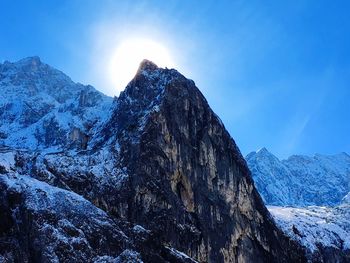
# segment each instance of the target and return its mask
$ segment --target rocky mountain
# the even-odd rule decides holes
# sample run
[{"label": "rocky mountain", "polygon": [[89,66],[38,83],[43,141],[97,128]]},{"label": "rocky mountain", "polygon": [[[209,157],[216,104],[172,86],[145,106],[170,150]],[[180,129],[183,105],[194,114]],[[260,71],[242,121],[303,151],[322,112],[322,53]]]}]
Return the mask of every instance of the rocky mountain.
[{"label": "rocky mountain", "polygon": [[316,262],[350,262],[350,208],[349,204],[350,176],[350,156],[345,153],[329,156],[317,154],[313,157],[294,155],[287,159],[281,161],[264,147],[257,152],[252,152],[245,157],[251,170],[257,188],[261,194],[270,212],[281,229],[294,240],[298,242],[306,249],[308,260]]},{"label": "rocky mountain", "polygon": [[[304,251],[299,244],[286,236],[276,225],[255,188],[246,163],[234,141],[192,80],[187,79],[174,69],[163,69],[146,60],[142,62],[136,76],[114,102],[91,87],[73,83],[60,72],[40,62],[39,58],[30,58],[14,63],[1,64],[1,91],[7,94],[20,94],[2,98],[2,133],[0,155],[0,258],[6,262],[305,262]],[[77,137],[70,135],[78,129]]]},{"label": "rocky mountain", "polygon": [[73,82],[68,76],[46,64],[42,63],[38,57],[29,57],[15,63],[7,62],[0,64],[0,86],[1,90],[0,97],[0,144],[16,148],[23,148],[33,150],[59,150],[68,146],[81,148],[85,148],[92,129],[108,117],[108,110],[111,106],[112,98],[106,96],[92,87]]},{"label": "rocky mountain", "polygon": [[252,174],[257,188],[266,204],[270,205],[285,206],[293,206],[300,207],[312,205],[329,206],[339,205],[342,199],[350,190],[350,156],[345,153],[330,156],[317,154],[312,157],[301,155],[294,155],[285,160],[280,160],[265,148],[258,151],[250,153],[246,157],[247,162]]}]

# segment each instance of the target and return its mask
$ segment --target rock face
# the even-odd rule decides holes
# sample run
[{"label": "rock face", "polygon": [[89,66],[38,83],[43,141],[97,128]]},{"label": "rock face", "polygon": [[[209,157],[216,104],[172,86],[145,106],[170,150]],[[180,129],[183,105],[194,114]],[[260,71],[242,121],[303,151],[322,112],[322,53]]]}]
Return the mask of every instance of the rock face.
[{"label": "rock face", "polygon": [[117,257],[131,243],[128,237],[122,232],[117,224],[105,213],[80,196],[68,191],[53,187],[29,177],[8,174],[0,177],[0,202],[1,218],[1,249],[4,257],[11,258],[17,262],[67,262],[71,261],[78,262],[87,262],[96,257],[107,255]]},{"label": "rock face", "polygon": [[[253,185],[247,166],[236,145],[218,118],[209,107],[204,97],[192,82],[174,70],[160,69],[150,62],[144,61],[136,76],[119,98],[117,109],[111,120],[102,131],[111,131],[110,127],[118,127],[116,133],[120,145],[121,165],[127,168],[127,172],[130,176],[130,193],[127,214],[128,220],[142,224],[151,229],[158,232],[161,237],[175,247],[202,262],[259,261],[272,261],[278,258],[287,260],[292,255],[283,248],[283,242],[288,242],[275,227]],[[105,138],[111,138],[108,134]]]},{"label": "rock face", "polygon": [[[304,252],[297,243],[286,237],[276,226],[255,188],[247,166],[236,145],[195,84],[173,69],[161,69],[149,61],[143,61],[135,77],[113,103],[108,118],[96,122],[90,129],[87,139],[81,139],[85,147],[75,148],[62,143],[64,151],[53,153],[42,151],[32,152],[31,148],[15,150],[10,147],[0,150],[0,167],[2,184],[1,208],[7,219],[7,225],[13,230],[7,233],[5,228],[1,229],[0,254],[16,256],[24,243],[18,238],[21,232],[31,241],[42,240],[34,256],[26,246],[23,253],[31,260],[57,256],[63,262],[66,257],[57,255],[56,251],[75,251],[72,244],[74,238],[65,232],[59,220],[64,220],[81,239],[82,245],[75,257],[78,261],[114,262],[112,259],[132,257],[128,262],[191,262],[195,260],[202,262],[305,262]],[[72,210],[66,209],[70,201],[70,197],[80,199],[90,213],[97,213],[89,219],[80,214],[82,210],[72,205]],[[55,206],[46,204],[56,199],[49,192],[60,192],[61,198],[68,198],[68,203],[55,202]],[[32,194],[47,197],[49,201],[32,206]],[[33,185],[29,180],[33,180],[42,186],[44,180],[47,191]],[[13,210],[27,215],[14,220]],[[41,232],[43,223],[50,226],[52,232]],[[66,136],[81,137],[73,128]],[[78,101],[85,106],[88,100],[88,96]],[[57,242],[62,238],[50,237],[58,234],[64,237],[64,242]],[[27,231],[25,225],[35,225]],[[13,202],[12,191],[17,197]],[[42,233],[48,239],[40,239]]]}]

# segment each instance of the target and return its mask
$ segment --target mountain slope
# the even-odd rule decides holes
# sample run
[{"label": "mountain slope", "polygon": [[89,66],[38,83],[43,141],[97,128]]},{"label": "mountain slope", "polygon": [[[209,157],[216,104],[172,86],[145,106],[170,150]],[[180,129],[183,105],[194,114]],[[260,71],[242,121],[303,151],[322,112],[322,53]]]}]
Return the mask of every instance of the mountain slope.
[{"label": "mountain slope", "polygon": [[285,160],[280,160],[264,148],[262,150],[248,154],[246,158],[249,167],[252,173],[256,186],[267,205],[291,206],[326,205],[331,206],[340,204],[341,200],[350,190],[350,156],[345,153],[329,156],[316,154],[315,156],[311,157],[299,155],[294,155]]},{"label": "mountain slope", "polygon": [[283,207],[269,206],[268,208],[271,213],[282,230],[305,247],[308,252],[308,257],[313,260],[319,262],[350,262],[350,208],[349,204],[344,204],[333,208],[327,207],[312,206],[301,208]]},{"label": "mountain slope", "polygon": [[103,120],[108,116],[108,110],[112,103],[112,98],[107,97],[90,86],[74,83],[71,79],[61,72],[41,62],[38,57],[30,57],[14,63],[6,62],[0,65],[0,117],[1,121],[0,126],[0,145],[4,145],[17,148],[27,148],[32,150],[53,147],[55,150],[70,146],[78,146],[78,148],[85,148],[91,128]]},{"label": "mountain slope", "polygon": [[350,262],[350,209],[349,205],[350,157],[344,153],[331,156],[317,155],[313,157],[294,155],[287,159],[281,161],[264,148],[259,151],[250,153],[246,158],[257,187],[260,192],[272,215],[281,229],[294,240],[306,248],[308,260],[316,262]]},{"label": "mountain slope", "polygon": [[[297,243],[286,237],[275,225],[253,184],[248,168],[235,143],[219,119],[210,108],[204,97],[192,81],[187,79],[174,69],[163,69],[148,61],[143,61],[135,77],[112,105],[112,108],[86,130],[89,136],[85,147],[71,148],[69,142],[48,144],[38,141],[39,145],[33,148],[29,145],[16,149],[17,145],[0,149],[0,177],[5,180],[4,193],[5,197],[1,198],[4,213],[10,214],[13,209],[26,209],[26,201],[33,193],[45,191],[28,188],[26,179],[29,175],[33,180],[42,181],[66,194],[73,192],[97,208],[95,212],[102,210],[125,234],[130,243],[100,254],[100,245],[93,247],[88,239],[94,257],[115,257],[124,250],[132,251],[133,256],[139,255],[144,262],[231,262],[305,262],[304,252]],[[19,189],[29,189],[23,193],[25,198],[13,203],[8,197],[14,184],[20,184]],[[45,240],[34,256],[30,249],[25,251],[27,257],[44,256],[46,244]],[[22,217],[25,225],[39,224],[34,216]],[[14,254],[13,246],[3,241],[1,251]],[[61,152],[46,151],[51,146],[64,148]],[[56,213],[54,208],[44,206],[44,213]],[[70,251],[69,246],[58,244],[58,250]],[[14,228],[21,229],[21,223],[13,220]],[[93,229],[99,230],[99,225],[87,223]],[[8,237],[6,230],[2,228],[0,236]],[[14,236],[12,240],[20,244],[19,236]],[[36,233],[29,233],[29,237],[36,239]],[[53,221],[53,228],[58,229]],[[76,208],[72,206],[72,214]],[[69,214],[61,216],[69,218]],[[70,134],[68,129],[63,131]]]},{"label": "mountain slope", "polygon": [[[28,176],[19,176],[9,174],[0,176],[0,190],[1,230],[2,236],[1,240],[3,256],[11,255],[16,262],[55,262],[72,260],[76,262],[88,262],[97,257],[108,255],[118,257],[126,248],[131,246],[129,238],[121,231],[120,227],[105,213],[80,196],[68,191],[53,187]],[[4,243],[8,243],[7,248],[3,249]],[[27,217],[32,218],[29,222]]]}]

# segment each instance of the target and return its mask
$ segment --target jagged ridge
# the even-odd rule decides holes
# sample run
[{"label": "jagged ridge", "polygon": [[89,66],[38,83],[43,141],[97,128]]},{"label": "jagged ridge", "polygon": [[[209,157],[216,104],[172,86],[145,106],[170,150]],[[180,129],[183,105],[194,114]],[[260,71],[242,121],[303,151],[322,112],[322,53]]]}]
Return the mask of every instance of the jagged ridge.
[{"label": "jagged ridge", "polygon": [[285,160],[280,160],[265,148],[257,152],[253,152],[247,155],[246,159],[253,176],[256,185],[266,204],[284,206],[294,206],[323,205],[332,206],[340,204],[341,200],[350,190],[350,178],[349,174],[350,168],[350,156],[345,153],[329,156],[317,154],[312,157],[301,155],[294,155]]},{"label": "jagged ridge", "polygon": [[31,150],[52,148],[52,150],[60,150],[70,147],[85,148],[93,126],[107,118],[108,110],[112,103],[112,99],[106,96],[92,87],[73,82],[68,76],[44,63],[37,57],[30,57],[14,63],[6,62],[0,65],[0,86],[1,90],[0,99],[0,144],[16,148],[26,148]]}]

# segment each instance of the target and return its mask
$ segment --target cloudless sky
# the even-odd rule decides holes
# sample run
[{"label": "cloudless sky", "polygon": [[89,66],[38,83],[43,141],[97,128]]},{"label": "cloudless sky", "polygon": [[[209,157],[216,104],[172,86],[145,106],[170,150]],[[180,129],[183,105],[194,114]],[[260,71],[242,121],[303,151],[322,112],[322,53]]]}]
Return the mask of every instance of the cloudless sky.
[{"label": "cloudless sky", "polygon": [[297,1],[163,1],[122,1],[84,0],[34,1],[0,0],[0,62],[6,60],[15,61],[28,56],[38,55],[45,62],[63,71],[75,81],[92,85],[109,95],[118,95],[117,90],[106,81],[107,61],[120,41],[130,35],[146,37],[160,41],[168,48],[176,60],[178,70],[195,81],[213,109],[218,114],[244,154],[265,146],[282,159],[292,154],[302,154],[350,152],[350,34],[350,1]]}]

